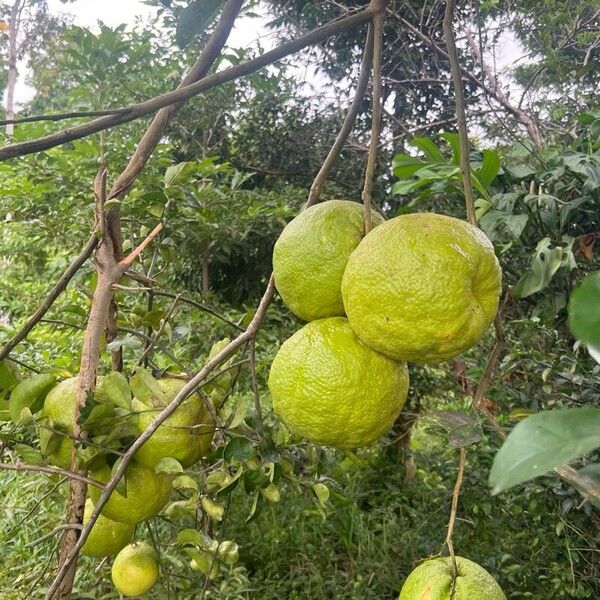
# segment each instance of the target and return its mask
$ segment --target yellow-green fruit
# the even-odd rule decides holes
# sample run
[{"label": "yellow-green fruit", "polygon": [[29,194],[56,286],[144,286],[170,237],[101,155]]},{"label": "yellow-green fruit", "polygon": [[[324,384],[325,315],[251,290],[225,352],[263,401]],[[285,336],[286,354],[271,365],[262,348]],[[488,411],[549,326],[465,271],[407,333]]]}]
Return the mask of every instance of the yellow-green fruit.
[{"label": "yellow-green fruit", "polygon": [[[148,519],[159,513],[170,498],[172,476],[162,473],[157,473],[152,469],[143,466],[134,462],[129,463],[125,471],[126,489],[126,496],[122,495],[115,489],[102,510],[103,515],[115,521],[134,524]],[[100,469],[90,472],[91,477],[103,483],[107,482],[111,476],[111,470],[105,463]],[[102,492],[99,488],[90,485],[89,494],[95,504]]]},{"label": "yellow-green fruit", "polygon": [[[191,394],[177,409],[154,433],[150,439],[136,452],[135,459],[138,463],[148,467],[154,467],[163,457],[172,457],[179,461],[185,469],[191,466],[209,452],[215,428],[214,418],[210,409],[199,394]],[[147,410],[139,412],[137,426],[140,433],[146,429],[163,408],[173,400],[186,383],[182,380],[171,378],[157,380],[164,393],[164,399],[159,399],[154,395]]]},{"label": "yellow-green fruit", "polygon": [[[77,382],[79,377],[73,377],[62,381],[52,388],[45,398],[40,421],[39,436],[42,453],[48,457],[49,462],[57,466],[68,469],[71,462],[72,440],[69,436],[73,435]],[[98,376],[95,396],[101,402],[108,402],[102,387],[103,378]],[[49,444],[53,434],[52,429],[63,434],[58,443]]]},{"label": "yellow-green fruit", "polygon": [[367,347],[357,338],[344,317],[334,317],[310,322],[282,344],[272,364],[268,383],[272,396],[274,409],[291,431],[306,438],[313,443],[341,448],[352,448],[370,444],[391,428],[405,401],[408,388],[408,371],[405,363],[395,361]]},{"label": "yellow-green fruit", "polygon": [[[274,247],[273,256],[273,270],[277,289],[289,309],[303,320],[310,321],[321,318],[345,315],[341,293],[341,282],[348,258],[362,240],[364,229],[362,205],[351,201],[333,200],[314,205],[302,212],[285,227]],[[376,226],[383,222],[383,217],[372,211],[372,225]]]},{"label": "yellow-green fruit", "polygon": [[370,232],[351,255],[343,277],[342,291],[346,313],[354,332],[368,346],[393,358],[421,363],[435,363],[452,358],[476,344],[495,317],[501,290],[501,271],[491,243],[482,231],[462,220],[430,213],[415,213],[394,218]]},{"label": "yellow-green fruit", "polygon": [[412,571],[401,590],[399,600],[507,600],[505,595],[498,584],[485,569],[473,561],[457,556],[456,560],[458,573],[455,584],[454,594],[452,596],[453,566],[450,557],[436,558],[425,562]]},{"label": "yellow-green fruit", "polygon": [[[72,440],[68,436],[73,434],[75,404],[77,383],[77,376],[63,381],[50,390],[45,399],[40,422],[39,433],[40,444],[43,454],[47,455],[49,462],[57,466],[68,469],[71,462]],[[55,448],[48,446],[53,433],[48,427],[63,434]]]},{"label": "yellow-green fruit", "polygon": [[159,576],[159,567],[156,554],[153,548],[144,542],[135,542],[123,548],[116,557],[111,572],[113,584],[121,594],[127,597],[139,596],[144,594],[152,588]]},{"label": "yellow-green fruit", "polygon": [[[125,546],[130,542],[133,536],[135,525],[131,524],[123,523],[111,520],[101,514],[94,525],[82,549],[82,553],[86,555],[96,557],[111,556],[115,555]],[[94,505],[91,499],[88,498],[85,505],[83,523],[85,525],[89,519],[94,509]]]}]

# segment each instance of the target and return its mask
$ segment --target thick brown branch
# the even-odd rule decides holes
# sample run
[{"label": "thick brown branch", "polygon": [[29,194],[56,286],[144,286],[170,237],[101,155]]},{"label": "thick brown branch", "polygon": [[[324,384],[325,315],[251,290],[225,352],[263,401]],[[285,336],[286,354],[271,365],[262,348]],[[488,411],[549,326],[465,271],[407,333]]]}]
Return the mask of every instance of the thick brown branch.
[{"label": "thick brown branch", "polygon": [[465,104],[464,91],[459,60],[455,40],[453,25],[455,5],[455,0],[447,0],[443,25],[444,34],[447,46],[455,96],[455,106],[460,147],[460,167],[462,172],[467,214],[467,219],[472,225],[477,226],[477,221],[472,184],[470,162],[470,149],[468,135]]},{"label": "thick brown branch", "polygon": [[296,39],[285,43],[251,60],[210,75],[194,83],[126,108],[125,112],[96,119],[85,124],[64,130],[30,141],[6,146],[0,150],[0,161],[45,150],[142,117],[153,113],[167,106],[179,103],[219,85],[253,73],[287,56],[335,35],[368,22],[374,15],[376,11],[370,4],[366,9],[357,12],[350,16],[330,22]]},{"label": "thick brown branch", "polygon": [[329,172],[334,163],[337,159],[345,144],[352,129],[365,94],[368,85],[373,55],[373,28],[370,24],[368,31],[364,49],[362,61],[359,73],[358,81],[353,100],[345,116],[343,123],[331,148],[311,186],[306,206],[309,207],[317,202]]},{"label": "thick brown branch", "polygon": [[54,286],[40,306],[21,328],[5,345],[0,351],[0,360],[6,357],[29,333],[48,311],[58,297],[66,288],[69,282],[72,278],[91,255],[98,242],[97,236],[93,234],[89,239],[82,251],[71,264]]}]

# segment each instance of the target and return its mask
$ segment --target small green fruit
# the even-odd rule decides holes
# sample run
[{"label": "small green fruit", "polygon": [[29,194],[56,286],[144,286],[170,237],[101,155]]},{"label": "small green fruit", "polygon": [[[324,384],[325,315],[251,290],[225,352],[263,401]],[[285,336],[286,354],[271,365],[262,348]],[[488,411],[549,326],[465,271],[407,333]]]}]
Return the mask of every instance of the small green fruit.
[{"label": "small green fruit", "polygon": [[130,597],[143,595],[153,587],[159,577],[159,567],[156,554],[153,548],[144,542],[135,542],[123,548],[116,557],[111,572],[113,582],[118,591],[126,597]]}]

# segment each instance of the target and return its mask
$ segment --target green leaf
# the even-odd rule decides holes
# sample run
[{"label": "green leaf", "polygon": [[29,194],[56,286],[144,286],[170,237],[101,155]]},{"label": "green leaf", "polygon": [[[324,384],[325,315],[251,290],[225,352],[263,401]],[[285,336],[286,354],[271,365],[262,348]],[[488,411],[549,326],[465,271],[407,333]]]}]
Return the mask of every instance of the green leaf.
[{"label": "green leaf", "polygon": [[572,292],[569,304],[569,326],[574,336],[587,344],[596,347],[600,347],[600,270],[585,277],[578,287]]},{"label": "green leaf", "polygon": [[446,161],[444,157],[433,141],[427,137],[417,137],[412,139],[408,144],[417,148],[422,151],[429,160],[438,163],[445,163]]},{"label": "green leaf", "polygon": [[495,151],[489,150],[483,150],[483,161],[481,167],[475,171],[475,173],[478,179],[485,188],[488,188],[499,172],[501,163],[499,155]]},{"label": "green leaf", "polygon": [[196,0],[188,5],[182,12],[179,17],[176,28],[176,42],[179,48],[184,49],[191,41],[191,40],[209,24],[221,4],[221,0]]},{"label": "green leaf", "polygon": [[31,414],[37,412],[42,408],[44,400],[49,391],[56,385],[56,376],[49,374],[39,374],[20,382],[12,391],[9,402],[9,409],[11,420],[15,423],[21,422],[21,416],[23,409],[27,408]]},{"label": "green leaf", "polygon": [[409,178],[418,170],[424,166],[424,162],[418,158],[405,154],[399,154],[394,157],[392,165],[393,169],[393,174],[400,179],[405,179]]},{"label": "green leaf", "polygon": [[205,496],[201,500],[202,507],[205,512],[211,519],[219,521],[223,520],[224,512],[225,510],[223,506],[215,502],[211,499]]},{"label": "green leaf", "polygon": [[492,493],[496,494],[513,486],[549,472],[556,466],[582,456],[600,446],[600,408],[594,407],[565,409],[542,412],[526,418],[516,425],[496,455],[490,473],[489,482],[493,489]]},{"label": "green leaf", "polygon": [[186,528],[181,530],[177,534],[177,542],[181,544],[189,544],[204,547],[206,544],[205,538],[209,537],[195,529],[190,528]]},{"label": "green leaf", "polygon": [[514,297],[518,299],[525,298],[544,289],[548,285],[559,268],[560,268],[564,252],[562,247],[550,248],[550,238],[544,238],[538,244],[528,272],[511,288],[511,292]]},{"label": "green leaf", "polygon": [[184,183],[189,180],[191,176],[195,173],[197,166],[195,162],[187,161],[189,162],[184,162],[168,167],[165,173],[164,180],[164,186],[167,188],[179,184]]},{"label": "green leaf", "polygon": [[175,458],[171,457],[163,457],[156,465],[154,468],[155,472],[158,473],[175,474],[182,473],[184,470],[181,464]]},{"label": "green leaf", "polygon": [[226,446],[223,453],[223,457],[225,461],[230,463],[235,462],[241,462],[249,458],[252,454],[253,450],[250,441],[242,437],[237,437],[230,440],[230,441]]},{"label": "green leaf", "polygon": [[457,133],[448,132],[444,132],[439,135],[445,140],[446,140],[451,147],[452,151],[452,163],[456,165],[460,165],[460,159],[461,155],[460,146],[460,139]]},{"label": "green leaf", "polygon": [[534,176],[535,175],[535,171],[529,167],[522,165],[510,165],[504,168],[514,179],[522,179]]},{"label": "green leaf", "polygon": [[131,409],[131,402],[132,394],[126,377],[121,372],[113,371],[102,378],[101,387],[97,396],[100,401],[105,399],[115,406],[127,409]]},{"label": "green leaf", "polygon": [[177,491],[183,492],[184,491],[198,491],[198,483],[191,477],[187,475],[181,475],[176,477],[171,486]]},{"label": "green leaf", "polygon": [[326,504],[329,499],[330,495],[329,488],[325,484],[321,483],[316,483],[311,486],[311,488],[317,499],[321,507],[325,507]]},{"label": "green leaf", "polygon": [[[138,368],[135,373],[130,379],[129,383],[134,396],[136,398],[145,404],[151,406],[164,406],[165,400],[164,393],[160,385],[152,375],[150,370],[143,368]],[[153,402],[153,398],[159,399],[159,402]]]},{"label": "green leaf", "polygon": [[14,451],[27,463],[34,465],[41,465],[45,462],[41,452],[25,444],[18,443],[13,446]]}]

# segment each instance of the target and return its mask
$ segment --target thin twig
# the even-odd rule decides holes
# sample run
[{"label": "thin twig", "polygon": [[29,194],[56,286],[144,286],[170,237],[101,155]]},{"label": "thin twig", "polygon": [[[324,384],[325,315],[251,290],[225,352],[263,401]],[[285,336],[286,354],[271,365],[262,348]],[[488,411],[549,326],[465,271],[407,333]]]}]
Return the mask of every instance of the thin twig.
[{"label": "thin twig", "polygon": [[177,306],[179,299],[179,295],[176,296],[169,309],[162,320],[162,322],[154,337],[152,341],[147,343],[146,347],[137,362],[137,366],[140,366],[151,351],[153,347],[156,343],[164,331],[167,325],[169,320],[173,314]]},{"label": "thin twig", "polygon": [[264,426],[258,386],[256,367],[255,344],[254,338],[250,343],[249,354],[249,359],[251,374],[251,385],[254,401],[256,416],[260,432],[264,431]]},{"label": "thin twig", "polygon": [[455,42],[453,23],[456,0],[447,0],[443,24],[444,34],[448,50],[448,57],[450,64],[455,96],[455,105],[460,146],[460,167],[462,172],[468,222],[477,227],[477,219],[476,215],[471,175],[470,158],[470,153],[465,106],[464,91],[459,60]]},{"label": "thin twig", "polygon": [[306,207],[311,206],[317,202],[329,172],[344,146],[352,129],[367,89],[373,56],[373,27],[369,24],[357,85],[352,103],[348,109],[341,127],[331,148],[312,184],[310,189]]},{"label": "thin twig", "polygon": [[450,596],[452,598],[454,594],[455,583],[458,575],[458,571],[453,543],[453,535],[455,523],[457,515],[458,501],[463,480],[466,457],[466,447],[460,447],[460,456],[455,485],[453,491],[450,516],[447,528],[447,533],[445,543],[447,547],[452,561],[453,569],[453,577],[452,588]]},{"label": "thin twig", "polygon": [[119,265],[122,269],[124,274],[126,270],[130,267],[163,228],[163,224],[159,223],[137,247],[126,257],[122,259],[119,263]]},{"label": "thin twig", "polygon": [[96,117],[117,114],[124,109],[107,109],[105,110],[89,111],[57,113],[42,115],[35,115],[14,119],[0,120],[0,126],[12,124],[11,125],[43,121],[50,121],[54,122],[64,120],[75,118]]},{"label": "thin twig", "polygon": [[96,235],[92,235],[88,240],[84,248],[67,269],[50,291],[40,306],[13,337],[8,341],[0,351],[0,361],[4,358],[24,339],[47,312],[61,293],[65,290],[69,282],[72,278],[91,255],[98,243],[98,239]]},{"label": "thin twig", "polygon": [[23,472],[39,472],[54,475],[60,475],[67,478],[77,480],[102,489],[104,484],[96,480],[72,471],[57,467],[53,467],[40,465],[34,465],[18,462],[16,463],[0,463],[0,469]]},{"label": "thin twig", "polygon": [[55,527],[52,531],[29,543],[24,546],[24,548],[29,548],[37,545],[50,538],[54,537],[58,533],[66,530],[73,529],[82,530],[82,524],[63,524]]},{"label": "thin twig", "polygon": [[[370,144],[368,154],[362,198],[364,206],[363,218],[365,236],[371,229],[372,192],[376,166],[382,115],[381,94],[381,70],[384,20],[385,14],[382,9],[373,19],[374,45],[372,75],[372,124]],[[384,3],[382,8],[386,8]]]}]

